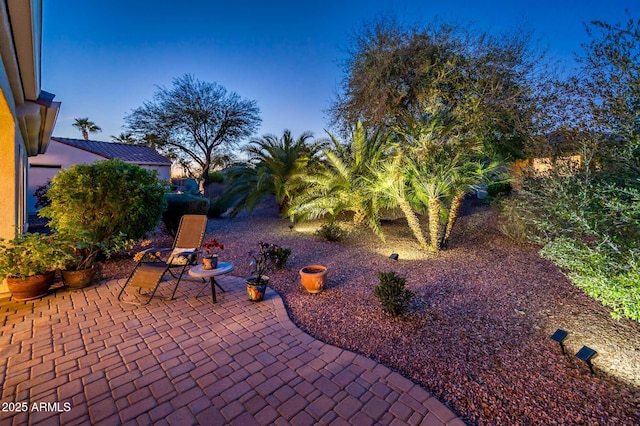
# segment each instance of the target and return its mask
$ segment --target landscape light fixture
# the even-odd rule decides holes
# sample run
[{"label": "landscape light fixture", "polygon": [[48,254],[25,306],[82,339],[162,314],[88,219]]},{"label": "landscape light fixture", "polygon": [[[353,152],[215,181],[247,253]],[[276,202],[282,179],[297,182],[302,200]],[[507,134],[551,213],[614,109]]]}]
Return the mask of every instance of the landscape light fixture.
[{"label": "landscape light fixture", "polygon": [[564,330],[560,329],[558,329],[552,334],[551,339],[559,343],[560,346],[563,354],[565,354],[565,348],[563,344],[563,341],[567,338],[568,334],[568,332]]},{"label": "landscape light fixture", "polygon": [[389,257],[391,259],[398,261],[399,257],[400,256],[396,253],[392,253]]},{"label": "landscape light fixture", "polygon": [[589,367],[592,374],[594,374],[593,364],[592,366],[591,360],[597,353],[596,351],[586,346],[583,346],[576,354],[575,356],[579,359],[585,362]]}]

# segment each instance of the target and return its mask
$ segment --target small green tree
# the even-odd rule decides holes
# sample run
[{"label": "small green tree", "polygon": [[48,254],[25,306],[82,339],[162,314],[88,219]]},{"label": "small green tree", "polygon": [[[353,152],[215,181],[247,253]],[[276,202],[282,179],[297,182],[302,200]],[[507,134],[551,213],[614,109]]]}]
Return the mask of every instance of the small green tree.
[{"label": "small green tree", "polygon": [[40,216],[50,219],[49,226],[59,233],[96,245],[103,245],[109,249],[117,246],[127,239],[139,239],[157,226],[165,206],[165,185],[159,180],[155,171],[150,171],[120,160],[105,160],[90,164],[77,164],[59,173],[53,178],[51,187],[46,195],[52,204],[40,210]]}]

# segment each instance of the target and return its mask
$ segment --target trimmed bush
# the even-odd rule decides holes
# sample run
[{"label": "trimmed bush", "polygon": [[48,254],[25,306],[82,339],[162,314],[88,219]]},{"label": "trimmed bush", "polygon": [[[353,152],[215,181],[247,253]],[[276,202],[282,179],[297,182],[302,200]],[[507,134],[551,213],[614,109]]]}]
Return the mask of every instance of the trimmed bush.
[{"label": "trimmed bush", "polygon": [[45,193],[50,205],[41,209],[39,213],[41,217],[50,218],[49,227],[62,234],[72,237],[81,237],[85,243],[111,249],[120,245],[127,239],[136,240],[143,237],[157,226],[165,205],[165,184],[157,178],[157,173],[120,160],[106,160],[88,164],[77,164],[66,170],[59,172],[52,180],[51,188]]},{"label": "trimmed bush", "polygon": [[405,288],[406,282],[406,278],[397,275],[395,271],[385,272],[378,272],[379,285],[375,287],[374,292],[375,296],[381,304],[384,311],[392,315],[397,316],[403,314],[412,298],[415,294],[410,290]]},{"label": "trimmed bush", "polygon": [[224,175],[222,172],[216,171],[212,171],[214,172],[209,172],[209,184],[214,183],[224,183]]},{"label": "trimmed bush", "polygon": [[189,194],[166,194],[167,208],[162,215],[162,221],[165,226],[166,230],[171,236],[175,237],[179,226],[180,221],[183,215],[188,214],[196,214],[207,215],[208,213],[210,204],[209,199]]},{"label": "trimmed bush", "polygon": [[322,225],[316,232],[315,234],[321,238],[327,240],[327,241],[338,242],[342,241],[348,237],[348,231],[344,229],[334,222],[330,222]]},{"label": "trimmed bush", "polygon": [[217,197],[209,198],[210,202],[209,207],[207,214],[209,218],[219,218],[223,214],[231,207],[231,203],[227,198],[222,196]]}]

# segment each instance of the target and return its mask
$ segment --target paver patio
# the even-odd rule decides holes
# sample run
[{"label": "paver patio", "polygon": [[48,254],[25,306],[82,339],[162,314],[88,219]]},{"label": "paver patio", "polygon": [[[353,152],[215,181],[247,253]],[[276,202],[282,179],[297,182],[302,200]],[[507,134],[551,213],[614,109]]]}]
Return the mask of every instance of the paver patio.
[{"label": "paver patio", "polygon": [[[73,291],[62,288],[40,300],[22,303],[0,298],[0,382],[2,386],[0,424],[95,425],[139,424],[204,425],[233,424],[239,425],[384,424],[463,425],[462,421],[423,388],[369,358],[320,342],[300,330],[289,320],[280,297],[269,289],[263,302],[253,303],[247,300],[244,279],[226,275],[218,280],[227,291],[218,295],[218,303],[212,305],[210,295],[195,298],[201,283],[189,282],[181,283],[175,301],[155,299],[147,306],[135,306],[118,303],[116,299],[122,280]],[[17,412],[21,404],[27,402],[27,411]]]}]

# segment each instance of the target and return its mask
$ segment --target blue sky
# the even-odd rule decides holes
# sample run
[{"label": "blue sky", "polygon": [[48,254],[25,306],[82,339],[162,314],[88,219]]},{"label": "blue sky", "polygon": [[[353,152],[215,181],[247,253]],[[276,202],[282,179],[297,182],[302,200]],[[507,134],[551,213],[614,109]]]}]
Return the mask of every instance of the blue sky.
[{"label": "blue sky", "polygon": [[343,76],[339,63],[345,58],[350,36],[366,22],[384,16],[392,16],[405,23],[427,23],[437,18],[442,21],[469,24],[480,30],[498,34],[519,27],[532,30],[539,46],[548,48],[550,56],[571,67],[574,52],[581,52],[580,44],[586,41],[584,23],[596,19],[612,23],[626,22],[625,8],[629,9],[634,18],[640,17],[640,2],[636,0],[541,0],[528,2],[513,0],[456,1],[348,0],[302,1],[266,0],[203,1],[127,0],[92,1],[82,0],[44,0],[42,88],[55,94],[62,106],[54,132],[55,136],[80,138],[80,132],[71,126],[75,117],[88,117],[102,128],[103,132],[90,136],[96,140],[107,140],[123,131],[124,116],[152,97],[158,86],[170,87],[174,78],[189,73],[201,80],[218,83],[246,98],[256,100],[261,110],[262,124],[257,134],[273,133],[279,135],[287,128],[296,136],[307,130],[322,137],[328,122],[325,111],[334,99]]}]

